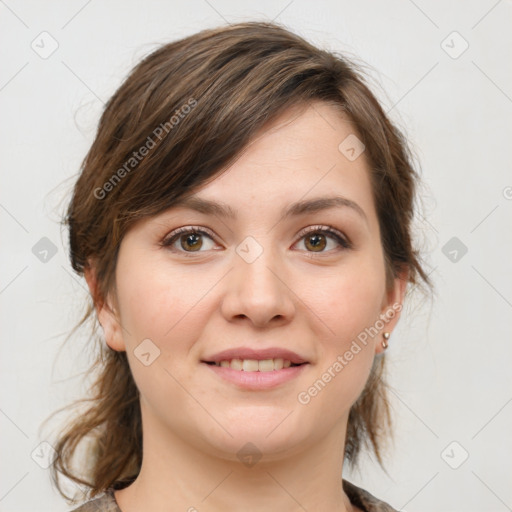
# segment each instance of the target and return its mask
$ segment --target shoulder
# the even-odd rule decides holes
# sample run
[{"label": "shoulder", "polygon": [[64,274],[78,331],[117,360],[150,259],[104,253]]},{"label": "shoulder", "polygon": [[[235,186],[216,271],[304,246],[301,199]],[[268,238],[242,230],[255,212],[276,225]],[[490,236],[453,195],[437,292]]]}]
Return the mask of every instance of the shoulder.
[{"label": "shoulder", "polygon": [[[343,489],[353,505],[357,506],[364,512],[398,512],[397,510],[381,500],[380,500],[367,491],[343,479],[342,481]],[[93,499],[74,509],[70,512],[121,512],[114,497],[114,491],[110,488],[102,495]]]},{"label": "shoulder", "polygon": [[360,508],[364,512],[398,512],[397,510],[374,496],[367,491],[343,479],[342,481],[343,489],[352,504]]},{"label": "shoulder", "polygon": [[121,511],[116,502],[113,489],[109,489],[100,496],[88,501],[77,508],[74,509],[70,512],[121,512]]}]

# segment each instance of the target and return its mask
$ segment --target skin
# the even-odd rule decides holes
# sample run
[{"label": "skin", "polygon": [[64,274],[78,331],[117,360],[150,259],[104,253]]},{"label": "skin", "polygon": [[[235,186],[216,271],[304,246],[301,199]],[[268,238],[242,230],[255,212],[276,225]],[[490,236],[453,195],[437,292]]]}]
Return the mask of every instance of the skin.
[{"label": "skin", "polygon": [[[109,347],[126,352],[134,378],[140,391],[143,426],[143,465],[135,483],[114,494],[122,512],[185,510],[214,511],[248,509],[252,511],[355,510],[342,490],[343,451],[349,411],[363,389],[376,354],[382,353],[382,331],[392,332],[399,318],[398,312],[316,396],[306,405],[299,403],[297,394],[308,389],[351,345],[356,336],[404,298],[406,281],[401,275],[386,290],[384,257],[365,153],[351,162],[337,148],[355,129],[336,107],[318,101],[305,107],[291,109],[260,133],[230,168],[193,193],[198,197],[225,202],[238,212],[235,220],[175,207],[158,216],[141,220],[125,235],[119,251],[115,288],[97,312]],[[256,348],[281,347],[295,351],[310,362],[297,378],[266,391],[247,391],[224,381],[200,361],[208,355],[242,345]],[[293,202],[338,194],[359,204],[365,217],[345,206],[283,219],[280,211]],[[189,226],[211,229],[215,237],[202,236],[199,251],[193,251],[185,236],[176,240],[174,250],[160,243],[177,228]],[[300,230],[318,225],[334,227],[353,244],[345,249],[329,234],[320,234],[320,249],[315,250]],[[150,338],[161,354],[147,367],[133,353],[142,340]],[[258,259],[248,264],[235,250],[250,235],[263,250]],[[263,456],[252,468],[241,463],[236,453],[250,441]],[[91,292],[96,288],[93,265],[86,275]]]}]

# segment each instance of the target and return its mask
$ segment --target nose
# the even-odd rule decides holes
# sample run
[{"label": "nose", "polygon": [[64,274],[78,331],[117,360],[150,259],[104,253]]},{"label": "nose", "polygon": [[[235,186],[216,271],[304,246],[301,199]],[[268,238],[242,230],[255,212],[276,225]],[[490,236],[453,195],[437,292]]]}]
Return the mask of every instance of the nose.
[{"label": "nose", "polygon": [[246,319],[256,327],[265,327],[272,323],[281,325],[290,322],[295,312],[295,297],[290,280],[276,254],[267,248],[253,261],[237,254],[233,257],[233,268],[229,274],[221,308],[224,316],[229,322]]}]

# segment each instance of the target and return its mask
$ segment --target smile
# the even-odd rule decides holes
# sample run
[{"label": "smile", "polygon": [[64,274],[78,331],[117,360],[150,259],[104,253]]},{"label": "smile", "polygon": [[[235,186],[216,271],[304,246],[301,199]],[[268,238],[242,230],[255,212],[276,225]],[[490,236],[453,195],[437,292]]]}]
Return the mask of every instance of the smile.
[{"label": "smile", "polygon": [[207,363],[219,367],[230,368],[237,371],[254,372],[266,372],[282,370],[284,368],[299,366],[299,364],[293,363],[289,360],[281,358],[277,358],[273,359],[266,359],[262,360],[250,359],[233,359]]},{"label": "smile", "polygon": [[231,360],[224,360],[216,363],[212,362],[208,363],[203,361],[202,365],[213,373],[215,378],[244,390],[256,391],[260,391],[272,389],[291,381],[299,376],[309,365],[309,363],[293,364],[289,360],[275,359],[259,360],[243,359],[235,359]]}]

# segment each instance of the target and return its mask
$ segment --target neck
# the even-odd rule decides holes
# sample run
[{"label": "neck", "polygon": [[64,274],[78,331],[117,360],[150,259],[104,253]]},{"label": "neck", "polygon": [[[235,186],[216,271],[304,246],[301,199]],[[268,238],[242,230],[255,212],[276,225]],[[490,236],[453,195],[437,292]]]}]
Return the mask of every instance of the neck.
[{"label": "neck", "polygon": [[248,458],[245,464],[238,460],[228,460],[199,448],[188,442],[176,437],[153,417],[149,417],[143,413],[143,432],[151,432],[151,436],[143,435],[143,462],[137,479],[128,487],[114,493],[122,512],[146,510],[153,512],[168,512],[172,510],[182,510],[190,512],[249,509],[253,512],[321,510],[336,512],[350,512],[354,510],[342,488],[343,449],[345,440],[346,417],[343,428],[333,429],[328,435],[309,446],[302,446],[286,457],[267,456],[253,464]]}]

